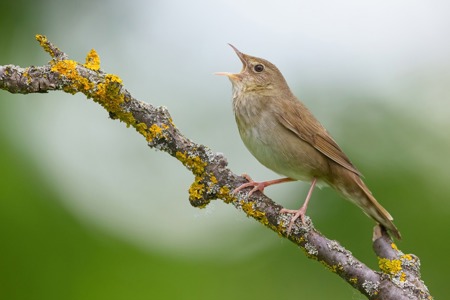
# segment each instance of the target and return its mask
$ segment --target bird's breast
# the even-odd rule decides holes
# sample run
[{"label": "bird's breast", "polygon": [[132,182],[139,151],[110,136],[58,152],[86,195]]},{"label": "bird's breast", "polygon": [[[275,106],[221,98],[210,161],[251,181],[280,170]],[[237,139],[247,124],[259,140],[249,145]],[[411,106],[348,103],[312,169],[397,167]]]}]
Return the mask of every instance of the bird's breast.
[{"label": "bird's breast", "polygon": [[252,154],[259,162],[275,172],[288,177],[300,180],[309,181],[327,171],[328,165],[326,159],[315,149],[310,145],[285,128],[278,120],[271,106],[270,99],[253,99],[250,97],[239,97],[234,99],[233,103],[235,116],[240,135],[245,145]]}]

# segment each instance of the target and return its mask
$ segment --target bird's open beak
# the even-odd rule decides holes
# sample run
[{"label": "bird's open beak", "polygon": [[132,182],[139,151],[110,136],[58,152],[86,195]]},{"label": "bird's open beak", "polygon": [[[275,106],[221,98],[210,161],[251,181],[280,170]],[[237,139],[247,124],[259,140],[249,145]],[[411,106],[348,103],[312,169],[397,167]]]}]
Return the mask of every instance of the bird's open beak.
[{"label": "bird's open beak", "polygon": [[[245,69],[247,65],[245,58],[245,54],[244,54],[231,44],[229,44],[233,49],[236,53],[243,64],[243,68],[240,73],[242,73]],[[215,75],[227,76],[230,80],[239,80],[239,74],[236,74],[228,72],[216,72]]]},{"label": "bird's open beak", "polygon": [[237,80],[238,78],[237,74],[235,74],[227,72],[215,72],[214,75],[226,76],[231,80]]},{"label": "bird's open beak", "polygon": [[237,49],[236,47],[231,44],[228,45],[233,48],[233,49],[236,53],[243,64],[244,70],[247,65],[247,62],[245,58],[245,54],[244,54]]},{"label": "bird's open beak", "polygon": [[216,72],[212,74],[215,74],[213,75],[226,76],[230,76],[234,74],[227,72]]}]

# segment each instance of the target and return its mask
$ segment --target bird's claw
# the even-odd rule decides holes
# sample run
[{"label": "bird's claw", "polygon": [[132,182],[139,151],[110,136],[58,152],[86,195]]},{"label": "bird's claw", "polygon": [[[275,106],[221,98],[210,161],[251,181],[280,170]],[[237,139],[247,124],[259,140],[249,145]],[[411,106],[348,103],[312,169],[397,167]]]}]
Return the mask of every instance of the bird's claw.
[{"label": "bird's claw", "polygon": [[261,182],[256,182],[247,174],[242,174],[242,175],[248,182],[241,185],[232,191],[232,194],[235,194],[245,188],[249,187],[253,187],[253,189],[248,193],[248,197],[250,197],[254,192],[258,191],[263,192],[265,187],[265,185]]},{"label": "bird's claw", "polygon": [[290,213],[294,214],[291,219],[289,223],[289,225],[287,229],[287,236],[289,236],[291,232],[293,225],[298,218],[300,217],[303,224],[306,224],[305,214],[306,212],[306,208],[302,206],[300,209],[296,210],[284,209],[286,208],[281,209],[280,212],[281,213],[283,214]]}]

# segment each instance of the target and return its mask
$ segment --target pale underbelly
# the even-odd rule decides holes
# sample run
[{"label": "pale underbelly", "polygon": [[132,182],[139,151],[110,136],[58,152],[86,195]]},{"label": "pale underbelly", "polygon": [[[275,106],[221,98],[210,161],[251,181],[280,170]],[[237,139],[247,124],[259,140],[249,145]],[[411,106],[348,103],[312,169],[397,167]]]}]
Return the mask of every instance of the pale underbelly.
[{"label": "pale underbelly", "polygon": [[266,167],[279,174],[294,179],[304,181],[312,181],[314,177],[322,181],[329,169],[327,159],[313,147],[290,132],[282,128],[272,128],[267,127],[264,132],[260,129],[253,128],[245,130],[240,130],[241,137],[248,149],[257,160]]}]

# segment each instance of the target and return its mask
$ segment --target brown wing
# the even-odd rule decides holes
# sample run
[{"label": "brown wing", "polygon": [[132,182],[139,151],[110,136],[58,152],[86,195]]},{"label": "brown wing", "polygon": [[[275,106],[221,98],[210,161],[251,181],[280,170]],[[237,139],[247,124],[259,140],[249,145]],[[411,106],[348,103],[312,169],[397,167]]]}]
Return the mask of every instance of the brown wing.
[{"label": "brown wing", "polygon": [[323,154],[342,166],[347,169],[355,173],[360,176],[362,175],[353,165],[349,159],[327,132],[325,130],[325,135],[319,134],[314,135],[314,142],[313,146]]},{"label": "brown wing", "polygon": [[[277,114],[278,119],[281,124],[300,138],[311,145],[320,152],[338,164],[360,176],[361,174],[353,165],[349,159],[332,138],[325,129],[315,118],[304,105],[299,102],[294,105],[290,105],[289,111],[286,111],[281,114]],[[306,118],[309,121],[305,121]]]}]

